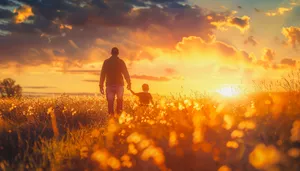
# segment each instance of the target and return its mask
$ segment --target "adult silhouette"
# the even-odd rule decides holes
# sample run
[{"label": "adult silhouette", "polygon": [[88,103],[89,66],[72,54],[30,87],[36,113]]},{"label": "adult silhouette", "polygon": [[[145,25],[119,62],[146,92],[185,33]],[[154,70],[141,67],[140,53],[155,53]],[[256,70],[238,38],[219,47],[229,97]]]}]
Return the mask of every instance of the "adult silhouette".
[{"label": "adult silhouette", "polygon": [[106,97],[108,105],[108,113],[112,115],[114,115],[114,106],[115,96],[117,96],[117,104],[116,113],[119,114],[122,112],[123,108],[123,102],[124,86],[124,82],[123,75],[127,83],[127,89],[131,89],[131,82],[129,74],[126,65],[124,61],[118,57],[119,53],[119,52],[118,48],[114,47],[111,51],[111,57],[105,60],[102,66],[102,68],[100,76],[100,91],[104,96],[104,82],[106,79]]}]

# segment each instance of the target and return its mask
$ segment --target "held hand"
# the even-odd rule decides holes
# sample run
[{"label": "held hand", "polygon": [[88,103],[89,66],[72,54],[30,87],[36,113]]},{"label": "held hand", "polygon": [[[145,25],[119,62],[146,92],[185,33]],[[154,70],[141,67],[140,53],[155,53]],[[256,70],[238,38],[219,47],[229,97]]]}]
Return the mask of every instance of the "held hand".
[{"label": "held hand", "polygon": [[128,84],[127,87],[128,90],[131,90],[131,84]]},{"label": "held hand", "polygon": [[104,88],[102,87],[100,87],[100,92],[103,96],[104,94]]}]

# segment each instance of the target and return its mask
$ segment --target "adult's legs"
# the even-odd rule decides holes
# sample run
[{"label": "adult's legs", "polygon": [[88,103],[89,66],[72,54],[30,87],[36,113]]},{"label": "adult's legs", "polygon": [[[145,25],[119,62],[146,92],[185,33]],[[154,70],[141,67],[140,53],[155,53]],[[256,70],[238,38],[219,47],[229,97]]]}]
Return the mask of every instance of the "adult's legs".
[{"label": "adult's legs", "polygon": [[111,115],[115,114],[114,113],[114,104],[115,96],[116,92],[114,87],[112,87],[108,86],[110,87],[106,87],[106,96],[108,104],[108,113]]},{"label": "adult's legs", "polygon": [[118,86],[116,90],[117,90],[116,95],[117,93],[117,114],[121,114],[121,113],[123,109],[123,101],[124,87],[122,86]]}]

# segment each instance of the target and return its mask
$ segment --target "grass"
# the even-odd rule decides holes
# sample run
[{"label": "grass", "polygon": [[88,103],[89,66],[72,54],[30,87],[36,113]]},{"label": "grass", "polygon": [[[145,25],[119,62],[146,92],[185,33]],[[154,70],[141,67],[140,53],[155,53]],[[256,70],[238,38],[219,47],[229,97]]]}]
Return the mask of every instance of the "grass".
[{"label": "grass", "polygon": [[199,95],[163,97],[157,97],[155,106],[149,108],[139,107],[133,99],[129,98],[125,100],[125,108],[119,119],[115,120],[106,115],[106,102],[98,97],[86,97],[66,96],[43,98],[0,99],[0,132],[1,136],[0,147],[0,170],[135,170],[218,170],[222,171],[233,170],[286,170],[295,171],[300,170],[300,123],[299,105],[284,95],[273,93],[264,93],[253,96],[245,96],[233,99],[217,99],[204,95]]}]

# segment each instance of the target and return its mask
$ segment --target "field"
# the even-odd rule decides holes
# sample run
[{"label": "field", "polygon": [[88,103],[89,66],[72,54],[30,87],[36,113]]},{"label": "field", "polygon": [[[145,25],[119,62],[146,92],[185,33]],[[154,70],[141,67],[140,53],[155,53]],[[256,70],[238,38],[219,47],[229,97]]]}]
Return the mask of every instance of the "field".
[{"label": "field", "polygon": [[255,95],[248,95],[235,98],[215,98],[207,95],[195,94],[185,96],[155,97],[155,104],[151,107],[140,107],[132,97],[126,98],[124,111],[117,119],[113,119],[106,115],[107,108],[104,99],[96,96],[85,97],[67,96],[12,99],[0,99],[0,132],[1,136],[0,147],[0,170],[138,170],[164,170],[241,171],[263,170],[270,171],[300,171],[300,119],[298,97],[293,94],[284,95],[273,93],[262,93]]}]

